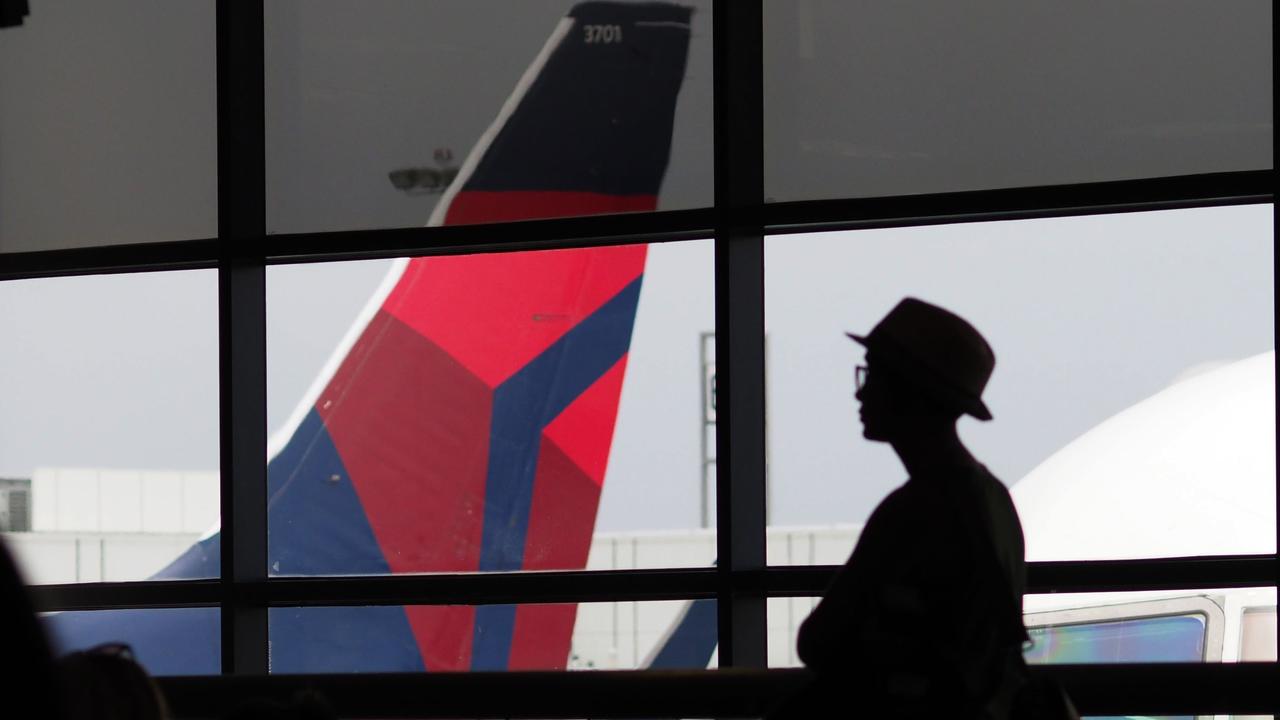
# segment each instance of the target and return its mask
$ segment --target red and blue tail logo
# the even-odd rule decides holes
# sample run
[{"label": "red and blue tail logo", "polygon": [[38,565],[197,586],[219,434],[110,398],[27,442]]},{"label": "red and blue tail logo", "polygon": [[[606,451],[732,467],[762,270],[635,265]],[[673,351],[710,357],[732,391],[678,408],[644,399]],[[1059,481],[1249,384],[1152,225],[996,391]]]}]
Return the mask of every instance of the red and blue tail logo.
[{"label": "red and blue tail logo", "polygon": [[[606,470],[645,262],[646,246],[613,247],[424,258],[399,262],[295,417],[268,464],[271,575],[324,575],[572,569],[585,567]],[[691,10],[673,5],[590,2],[578,5],[561,21],[431,217],[436,225],[653,210],[668,159],[675,101],[684,75]],[[564,668],[569,656],[576,605],[272,609],[272,669],[276,672],[539,669]],[[54,632],[74,646],[125,637],[154,673],[217,672],[217,651],[197,659],[183,644],[196,637],[218,638],[216,611],[208,610],[200,628],[191,628],[191,612],[166,622],[145,613],[118,615],[109,624],[82,617],[62,617]],[[163,578],[208,577],[218,573],[217,538],[198,544],[159,574]]]}]

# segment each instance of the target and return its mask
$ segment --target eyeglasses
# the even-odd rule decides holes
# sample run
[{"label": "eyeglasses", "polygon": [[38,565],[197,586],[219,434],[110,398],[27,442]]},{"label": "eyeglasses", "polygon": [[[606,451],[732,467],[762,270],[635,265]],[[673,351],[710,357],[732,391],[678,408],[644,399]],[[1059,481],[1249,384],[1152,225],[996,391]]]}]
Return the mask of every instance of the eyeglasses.
[{"label": "eyeglasses", "polygon": [[130,660],[134,660],[134,655],[132,647],[128,644],[119,642],[108,642],[89,648],[85,653],[107,656],[120,657]]},{"label": "eyeglasses", "polygon": [[854,368],[854,380],[855,394],[863,389],[866,384],[869,370],[867,366],[863,365],[859,365]]}]

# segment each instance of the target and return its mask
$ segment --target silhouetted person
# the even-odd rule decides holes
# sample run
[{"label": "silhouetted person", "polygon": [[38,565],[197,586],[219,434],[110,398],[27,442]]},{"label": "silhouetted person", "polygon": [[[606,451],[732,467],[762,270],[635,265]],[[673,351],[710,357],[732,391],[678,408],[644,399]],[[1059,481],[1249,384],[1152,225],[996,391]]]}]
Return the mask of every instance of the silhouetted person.
[{"label": "silhouetted person", "polygon": [[866,365],[854,369],[864,438],[892,445],[910,478],[883,500],[869,518],[851,556],[800,631],[797,652],[817,678],[808,692],[779,709],[776,717],[827,716],[820,708],[834,703],[843,717],[1004,718],[1023,677],[1019,652],[1026,635],[1020,613],[1025,574],[1023,537],[1015,509],[1004,486],[962,445],[955,426],[964,413],[986,421],[992,416],[980,398],[994,366],[994,354],[971,324],[941,308],[907,297],[866,336],[848,335],[866,347]]},{"label": "silhouetted person", "polygon": [[61,688],[48,641],[36,616],[20,574],[4,544],[0,540],[0,636],[3,640],[3,650],[0,654],[0,677],[6,690],[7,703],[15,708],[28,707],[31,717],[64,718],[65,714],[62,702]]},{"label": "silhouetted person", "polygon": [[134,659],[131,648],[124,643],[108,643],[85,650],[71,652],[59,658],[57,663],[62,673],[65,700],[70,716],[76,720],[166,720],[170,717],[167,706],[159,689],[145,669]]}]

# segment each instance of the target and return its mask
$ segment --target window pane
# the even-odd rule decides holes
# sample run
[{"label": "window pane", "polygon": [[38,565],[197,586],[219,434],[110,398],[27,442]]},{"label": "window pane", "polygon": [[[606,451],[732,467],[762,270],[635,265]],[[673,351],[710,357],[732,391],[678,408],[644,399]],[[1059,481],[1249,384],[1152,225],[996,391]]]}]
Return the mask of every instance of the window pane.
[{"label": "window pane", "polygon": [[[1277,619],[1276,606],[1245,608],[1242,619],[1240,657],[1241,661],[1273,662],[1277,661]],[[1250,715],[1248,716],[1234,716],[1239,720],[1274,720],[1274,715]]]},{"label": "window pane", "polygon": [[274,608],[271,612],[272,672],[285,673],[517,670],[706,668],[714,659],[716,643],[716,617],[714,600],[688,601],[593,603],[541,605]]},{"label": "window pane", "polygon": [[[1274,250],[1271,206],[1252,206],[778,237],[766,240],[770,474],[773,500],[770,558],[773,562],[824,562],[799,552],[810,542],[805,533],[844,533],[846,548],[875,505],[907,476],[888,445],[862,439],[852,368],[864,360],[861,347],[845,338],[844,331],[867,332],[905,295],[945,306],[972,322],[993,346],[997,365],[983,396],[995,419],[988,424],[962,418],[958,432],[977,457],[1010,487],[1024,526],[1028,560],[1095,559],[1275,552]],[[792,550],[777,547],[785,527]]]},{"label": "window pane", "polygon": [[0,336],[8,341],[0,365],[0,521],[7,540],[29,583],[56,583],[206,577],[218,574],[216,529],[219,518],[218,453],[218,360],[215,271],[193,271],[0,282]]},{"label": "window pane", "polygon": [[1034,3],[1005,0],[975,8],[960,3],[818,0],[765,2],[765,110],[766,196],[777,201],[879,196],[1118,180],[1272,168],[1272,5],[1266,0],[1228,3],[1113,1]]},{"label": "window pane", "polygon": [[[1221,590],[1148,593],[1063,594],[1026,596],[1024,606],[1031,644],[1024,653],[1029,664],[1082,663],[1233,662],[1246,659],[1241,644],[1234,642],[1255,612],[1275,601],[1275,588],[1242,588]],[[1162,720],[1194,720],[1192,715],[1158,717]]]},{"label": "window pane", "polygon": [[[1028,595],[1024,598],[1024,621],[1032,640],[1023,652],[1029,664],[1061,663],[1231,662],[1264,659],[1268,648],[1274,658],[1275,636],[1263,637],[1267,612],[1274,619],[1275,588],[1241,588],[1237,589],[1099,593],[1064,593]],[[804,597],[796,598],[770,598],[768,608],[770,667],[794,667],[802,664],[795,651],[797,632],[820,598]],[[1260,651],[1239,639],[1258,632]],[[950,598],[940,598],[938,607],[926,600],[930,612],[942,612]]]},{"label": "window pane", "polygon": [[105,4],[91,0],[67,0],[55,3],[35,3],[22,26],[4,29],[0,49],[0,234],[0,253],[210,237],[216,234],[216,128],[214,3],[207,0],[176,3],[159,0],[124,0]]},{"label": "window pane", "polygon": [[266,5],[268,227],[273,233],[450,224],[703,206],[711,203],[711,1],[697,0],[690,10],[672,5],[590,5],[558,0],[519,3],[465,0],[424,3],[403,0],[271,2]]},{"label": "window pane", "polygon": [[1274,588],[1237,588],[1214,590],[1110,593],[1071,593],[1028,595],[1024,600],[1024,618],[1033,642],[1024,654],[1030,663],[1236,662],[1248,659],[1246,646],[1239,641],[1254,616],[1273,607],[1276,592]]},{"label": "window pane", "polygon": [[796,597],[792,598],[768,598],[767,603],[768,656],[769,667],[802,667],[803,663],[798,656],[796,645],[800,626],[820,601],[820,597]]},{"label": "window pane", "polygon": [[138,609],[62,612],[45,615],[43,619],[57,654],[86,649],[102,644],[122,642],[129,645],[135,658],[151,675],[207,675],[220,673],[221,653],[220,615],[218,608]]},{"label": "window pane", "polygon": [[390,262],[272,267],[268,273],[268,327],[271,442],[269,569],[279,575],[494,571],[712,565],[715,533],[700,526],[699,335],[713,327],[711,242],[698,241],[654,245],[429,258]]},{"label": "window pane", "polygon": [[1203,659],[1205,619],[1202,615],[1189,614],[1033,628],[1030,632],[1033,647],[1027,652],[1028,662],[1041,663],[1133,662],[1193,662]]},{"label": "window pane", "polygon": [[1244,661],[1277,661],[1276,607],[1256,607],[1245,610],[1242,619],[1240,659]]}]

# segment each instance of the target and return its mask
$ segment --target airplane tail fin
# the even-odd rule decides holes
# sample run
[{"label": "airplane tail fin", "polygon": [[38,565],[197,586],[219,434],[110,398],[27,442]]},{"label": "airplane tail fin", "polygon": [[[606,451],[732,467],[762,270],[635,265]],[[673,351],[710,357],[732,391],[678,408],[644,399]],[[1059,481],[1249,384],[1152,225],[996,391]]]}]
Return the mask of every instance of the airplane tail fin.
[{"label": "airplane tail fin", "polygon": [[718,645],[718,617],[716,599],[688,600],[665,634],[642,664],[645,669],[707,669]]},{"label": "airplane tail fin", "polygon": [[[327,575],[571,569],[584,568],[608,460],[647,249],[633,246],[435,257],[398,261],[284,430],[274,438],[268,466],[269,559],[271,575]],[[429,224],[479,223],[654,209],[668,159],[675,101],[684,76],[691,9],[662,3],[585,2],[575,6],[559,24],[437,205]],[[564,668],[577,606],[552,606],[410,607],[273,609],[271,616],[272,670],[286,672]],[[156,576],[162,578],[217,576],[217,537],[196,545]],[[145,660],[149,651],[135,639],[135,648]]]}]

